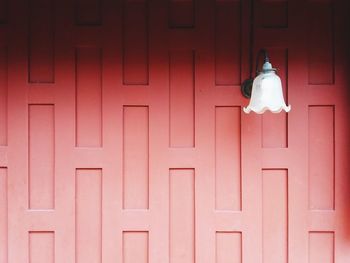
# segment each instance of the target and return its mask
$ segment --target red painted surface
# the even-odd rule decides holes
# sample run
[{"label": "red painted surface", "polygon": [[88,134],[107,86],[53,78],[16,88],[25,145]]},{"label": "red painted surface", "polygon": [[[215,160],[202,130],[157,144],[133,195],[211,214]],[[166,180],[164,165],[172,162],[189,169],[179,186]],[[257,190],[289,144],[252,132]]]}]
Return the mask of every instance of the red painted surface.
[{"label": "red painted surface", "polygon": [[[164,1],[128,0],[82,0],[76,1],[30,0],[28,5],[19,0],[0,0],[0,263],[196,263],[345,263],[350,261],[350,221],[349,112],[349,78],[347,61],[346,22],[348,3],[344,0],[303,1],[175,0]],[[249,76],[250,55],[263,47],[269,51],[272,62],[279,70],[287,100],[294,107],[289,114],[244,115],[241,108],[249,103],[240,93],[240,83]]]}]

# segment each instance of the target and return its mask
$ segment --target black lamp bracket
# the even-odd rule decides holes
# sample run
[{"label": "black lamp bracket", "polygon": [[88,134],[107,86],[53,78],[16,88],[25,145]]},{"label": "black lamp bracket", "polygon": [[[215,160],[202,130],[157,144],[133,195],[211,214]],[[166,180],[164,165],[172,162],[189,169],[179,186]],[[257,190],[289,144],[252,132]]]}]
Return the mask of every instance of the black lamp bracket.
[{"label": "black lamp bracket", "polygon": [[257,55],[256,62],[255,67],[256,65],[256,75],[257,75],[261,72],[258,70],[259,66],[259,61],[262,56],[263,56],[263,64],[270,61],[269,60],[269,59],[267,51],[264,49],[260,49]]},{"label": "black lamp bracket", "polygon": [[[242,95],[246,98],[250,98],[251,96],[253,82],[254,78],[252,76],[252,71],[250,74],[250,78],[245,80],[241,85],[241,89]],[[259,66],[259,61],[262,56],[263,56],[263,63],[269,62],[269,59],[267,51],[264,49],[260,49],[257,55],[256,62],[256,72],[255,70],[256,75],[254,76],[256,76],[261,72],[258,70]],[[275,70],[277,69],[273,69],[271,70]]]}]

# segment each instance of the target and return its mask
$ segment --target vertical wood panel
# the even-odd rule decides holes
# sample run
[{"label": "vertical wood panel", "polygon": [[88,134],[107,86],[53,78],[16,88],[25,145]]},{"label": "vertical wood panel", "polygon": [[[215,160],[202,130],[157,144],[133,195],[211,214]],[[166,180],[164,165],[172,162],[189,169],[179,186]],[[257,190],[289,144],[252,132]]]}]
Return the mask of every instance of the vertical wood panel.
[{"label": "vertical wood panel", "polygon": [[334,84],[334,45],[333,12],[333,4],[329,1],[320,1],[318,2],[310,2],[308,5],[308,39],[307,43],[308,45],[308,60],[309,84]]},{"label": "vertical wood panel", "polygon": [[170,217],[170,263],[193,263],[195,260],[195,173],[194,169],[170,169],[170,201],[169,205]]},{"label": "vertical wood panel", "polygon": [[271,263],[288,263],[288,177],[287,170],[263,170],[262,180],[263,194],[262,200],[263,212],[263,261]]},{"label": "vertical wood panel", "polygon": [[261,23],[262,27],[269,28],[284,28],[288,27],[288,0],[260,0],[261,9],[258,11],[261,13],[262,19]]},{"label": "vertical wood panel", "polygon": [[216,263],[242,263],[242,234],[238,232],[216,232]]},{"label": "vertical wood panel", "polygon": [[334,132],[334,106],[310,106],[309,109],[309,209],[334,209],[334,139],[335,141]]},{"label": "vertical wood panel", "polygon": [[149,261],[149,241],[148,232],[144,231],[124,231],[123,234],[123,263],[148,263]]},{"label": "vertical wood panel", "polygon": [[7,238],[8,228],[7,230],[8,224],[7,226],[8,218],[8,212],[7,185],[7,168],[4,168],[0,167],[0,263],[7,263]]},{"label": "vertical wood panel", "polygon": [[29,82],[34,83],[54,83],[54,37],[55,33],[54,20],[53,0],[30,0],[30,10],[29,33]]},{"label": "vertical wood panel", "polygon": [[102,146],[102,50],[98,48],[78,48],[76,51],[76,124],[76,145],[84,147],[98,147]]},{"label": "vertical wood panel", "polygon": [[55,261],[55,246],[54,242],[55,242],[54,232],[29,232],[29,263],[54,263]]},{"label": "vertical wood panel", "polygon": [[148,209],[149,169],[149,111],[147,106],[124,106],[123,111],[123,190],[123,205],[125,209]]},{"label": "vertical wood panel", "polygon": [[[0,42],[9,44],[9,125],[5,128],[1,111],[7,108],[3,102],[7,96],[0,93],[0,144],[7,144],[1,132],[9,128],[7,147],[0,147],[1,165],[8,165],[8,184],[3,182],[4,168],[0,168],[0,263],[62,263],[99,263],[104,262],[149,263],[236,263],[241,262],[276,263],[297,262],[307,263],[345,262],[350,258],[346,246],[350,238],[346,230],[349,225],[345,200],[348,195],[344,178],[348,178],[346,116],[344,110],[346,89],[337,79],[335,96],[324,86],[318,94],[306,91],[308,82],[307,45],[307,2],[319,6],[332,0],[287,1],[283,0],[168,0],[162,1],[126,0],[122,17],[122,0],[41,0],[42,9],[32,5],[31,24],[27,23],[28,8],[27,1],[15,0],[10,4],[9,26],[0,27]],[[295,103],[295,111],[289,114],[289,128],[285,114],[242,115],[240,105],[245,103],[239,92],[240,77],[248,74],[249,40],[250,25],[256,30],[255,35],[267,35],[259,45],[266,47],[285,87],[290,70],[290,100]],[[56,49],[56,85],[32,85],[26,92],[21,72],[27,71],[27,37],[34,44],[30,48],[31,82],[50,82],[54,63],[45,57]],[[9,260],[3,259],[6,243],[4,215],[7,191],[9,203]],[[337,77],[343,73],[341,40],[345,34],[336,30]],[[262,15],[262,24],[257,25],[257,13],[250,17],[251,7],[259,2],[268,3],[265,9],[253,9]],[[322,84],[329,81],[316,66],[314,80]],[[309,121],[307,105],[311,102],[318,105],[332,103],[336,106],[312,107]],[[316,41],[309,48],[325,45],[317,28]],[[0,92],[4,74],[0,48]],[[310,148],[310,197],[308,190],[308,152]],[[332,15],[338,25],[343,18],[337,12]],[[290,170],[289,190],[287,170],[280,169],[286,164]],[[31,105],[27,116],[28,102],[53,105]],[[285,5],[288,1],[290,17],[286,17]],[[318,20],[327,19],[326,8]],[[103,27],[75,26],[101,24],[103,19]],[[289,70],[285,44],[290,55]],[[175,4],[167,15],[169,2]],[[342,1],[336,2],[337,10],[341,9]],[[52,43],[57,25],[55,48]],[[75,65],[77,70],[77,86],[75,86]],[[332,212],[316,210],[337,208]],[[73,12],[74,3],[78,5],[77,13]],[[277,29],[285,26],[289,21],[289,29]],[[274,149],[260,151],[261,146]],[[260,174],[261,166],[269,168]],[[307,212],[307,205],[315,211]],[[99,169],[80,167],[104,167]],[[53,23],[55,12],[57,21]]]},{"label": "vertical wood panel", "polygon": [[186,50],[185,51],[179,50],[181,51],[171,51],[169,56],[170,66],[169,84],[170,88],[170,147],[194,147],[195,142],[194,133],[194,100],[195,102],[194,79],[195,69],[194,52]]},{"label": "vertical wood panel", "polygon": [[0,47],[0,146],[6,146],[7,144],[7,116],[8,112],[7,108],[8,92],[8,79],[7,75],[8,71],[7,66],[8,68],[7,55],[7,48],[5,47]]},{"label": "vertical wood panel", "polygon": [[148,37],[148,5],[146,1],[140,1],[124,0],[123,30],[123,83],[127,85],[129,84],[140,85],[148,85],[149,80]]},{"label": "vertical wood panel", "polygon": [[102,20],[101,15],[101,0],[76,0],[76,23],[79,25],[100,25]]},{"label": "vertical wood panel", "polygon": [[[283,148],[288,147],[288,117],[287,113],[283,112],[276,114],[266,111],[262,116],[262,148]],[[281,79],[283,91],[283,94],[287,104],[288,98],[288,51],[285,49],[270,48],[268,51],[272,62],[273,60],[273,66],[278,69],[278,75]]]},{"label": "vertical wood panel", "polygon": [[29,133],[28,131],[29,139],[29,178],[28,176],[29,182],[29,209],[53,209],[55,201],[54,198],[54,168],[55,140],[54,135],[55,131],[54,118],[54,105],[29,105]]},{"label": "vertical wood panel", "polygon": [[195,21],[195,7],[194,0],[168,0],[169,2],[169,24],[171,28],[183,28],[194,27]]},{"label": "vertical wood panel", "polygon": [[334,233],[332,232],[310,232],[309,235],[309,263],[334,263],[335,258],[334,251]]},{"label": "vertical wood panel", "polygon": [[241,6],[240,1],[216,1],[215,22],[215,81],[217,85],[241,85]]},{"label": "vertical wood panel", "polygon": [[288,114],[283,111],[277,114],[266,111],[262,116],[262,148],[284,148],[288,147]]},{"label": "vertical wood panel", "polygon": [[216,196],[216,209],[223,210],[241,210],[241,107],[215,107],[215,162],[216,180],[215,184]]},{"label": "vertical wood panel", "polygon": [[102,173],[102,169],[77,169],[76,172],[76,247],[76,263],[101,263],[102,249]]}]

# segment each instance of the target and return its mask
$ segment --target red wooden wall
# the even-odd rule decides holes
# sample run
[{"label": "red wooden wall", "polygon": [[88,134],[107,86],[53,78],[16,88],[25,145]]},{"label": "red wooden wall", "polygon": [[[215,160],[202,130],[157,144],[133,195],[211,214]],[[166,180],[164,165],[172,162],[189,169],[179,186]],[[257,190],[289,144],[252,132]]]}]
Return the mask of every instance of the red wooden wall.
[{"label": "red wooden wall", "polygon": [[[242,263],[344,263],[350,261],[350,219],[349,116],[349,77],[346,53],[350,43],[346,42],[348,7],[347,0],[167,0],[56,0],[0,0],[0,263],[147,263]],[[293,108],[289,114],[245,115],[241,109],[249,102],[240,94],[240,83],[249,76],[250,60],[262,46],[269,51],[273,65],[279,68],[286,98]]]}]

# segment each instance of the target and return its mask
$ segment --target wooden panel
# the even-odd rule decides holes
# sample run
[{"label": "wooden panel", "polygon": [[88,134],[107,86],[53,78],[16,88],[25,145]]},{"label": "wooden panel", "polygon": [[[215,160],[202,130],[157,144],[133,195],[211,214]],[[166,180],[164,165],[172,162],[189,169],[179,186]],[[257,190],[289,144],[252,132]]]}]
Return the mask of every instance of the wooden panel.
[{"label": "wooden panel", "polygon": [[318,210],[323,209],[334,209],[334,152],[335,154],[334,143],[335,138],[334,135],[334,106],[310,106],[309,109],[309,208]]},{"label": "wooden panel", "polygon": [[193,263],[195,260],[195,174],[194,169],[170,169],[170,201],[169,205],[170,217],[170,263]]},{"label": "wooden panel", "polygon": [[55,152],[54,123],[54,105],[29,105],[29,130],[28,134],[29,138],[29,162],[29,180],[28,184],[29,196],[29,209],[54,209],[54,162],[55,164],[54,156]]},{"label": "wooden panel", "polygon": [[288,147],[288,117],[287,113],[283,112],[276,114],[269,112],[271,111],[266,111],[262,116],[262,148],[284,148]]},{"label": "wooden panel", "polygon": [[8,15],[7,16],[8,10],[8,0],[0,0],[0,24],[4,24],[7,23],[7,19]]},{"label": "wooden panel", "polygon": [[263,221],[263,254],[264,262],[275,263],[288,263],[288,177],[287,170],[263,170],[262,185],[262,189],[263,197],[262,195]]},{"label": "wooden panel", "polygon": [[43,0],[30,0],[30,4],[29,39],[29,82],[34,83],[54,83],[54,37],[55,33],[54,22],[54,13],[52,0],[47,1]]},{"label": "wooden panel", "polygon": [[241,107],[215,107],[215,165],[216,181],[215,185],[216,195],[216,209],[221,210],[241,210]]},{"label": "wooden panel", "polygon": [[7,48],[3,47],[0,47],[0,146],[6,146],[7,144],[7,113],[8,115],[7,105],[8,95],[7,97],[8,91],[8,78],[7,76],[8,72],[7,65],[8,67],[7,58]]},{"label": "wooden panel", "polygon": [[216,263],[241,263],[242,261],[242,234],[238,232],[216,232]]},{"label": "wooden panel", "polygon": [[98,147],[102,146],[102,50],[98,48],[78,48],[76,51],[76,124],[76,146],[81,147]]},{"label": "wooden panel", "polygon": [[195,142],[194,133],[194,102],[195,98],[194,85],[194,69],[195,71],[194,51],[180,50],[178,51],[171,51],[169,56],[170,70],[169,76],[170,96],[170,147],[194,147]]},{"label": "wooden panel", "polygon": [[123,194],[124,195],[123,202],[123,207],[126,209],[148,209],[149,169],[149,161],[148,157],[149,151],[149,112],[147,106],[124,106],[123,111],[123,189],[124,187]]},{"label": "wooden panel", "polygon": [[195,7],[194,0],[168,0],[169,2],[169,24],[171,28],[183,28],[194,27],[195,21]]},{"label": "wooden panel", "polygon": [[[0,46],[8,46],[8,84],[7,95],[0,94],[0,111],[7,108],[8,122],[6,129],[0,119],[0,131],[8,130],[6,146],[0,146],[0,232],[0,263],[103,263],[215,263],[275,263],[346,262],[350,259],[349,153],[348,88],[346,82],[348,70],[345,61],[347,27],[345,23],[349,1],[317,0],[296,1],[270,0],[183,0],[195,5],[181,7],[181,0],[172,0],[176,7],[169,7],[170,0],[41,0],[44,7],[37,8],[33,1],[9,0],[9,25],[0,26]],[[260,46],[267,49],[285,87],[289,84],[289,99],[294,108],[287,119],[285,114],[244,115],[240,107],[248,102],[240,93],[240,82],[249,75],[250,57]],[[323,35],[328,39],[328,27],[309,33],[308,4],[316,6],[335,5],[333,10],[323,9],[317,27],[330,23],[335,36],[333,61],[336,78],[334,85],[310,86],[308,49],[324,45]],[[33,83],[27,84],[29,76],[27,59],[30,54],[36,66],[32,65]],[[316,66],[314,78],[322,84],[329,81]],[[309,105],[316,105],[316,117],[309,120]],[[323,172],[320,177],[309,178],[309,161],[311,170]],[[4,73],[0,47],[0,88]],[[3,184],[3,168],[8,170],[7,182]],[[3,204],[7,202],[8,223],[3,220],[6,215]],[[49,54],[55,55],[55,62],[46,58]],[[257,8],[260,2],[266,4],[266,9]],[[324,13],[334,12],[331,21]],[[284,6],[287,2],[289,15],[287,19]],[[308,44],[312,36],[320,41]],[[4,258],[8,241],[8,259]],[[313,60],[322,60],[316,53]],[[8,106],[2,104],[8,96]],[[274,1],[278,7],[270,9]],[[51,74],[57,81],[52,84]],[[34,46],[28,48],[29,39]]]},{"label": "wooden panel", "polygon": [[76,204],[76,263],[102,263],[102,193],[102,169],[76,169],[76,199],[75,197]]},{"label": "wooden panel", "polygon": [[54,263],[55,261],[55,246],[54,242],[55,242],[54,232],[29,232],[29,262],[32,263]]},{"label": "wooden panel", "polygon": [[308,8],[308,42],[307,40],[308,48],[308,70],[309,84],[334,84],[334,40],[333,17],[333,5],[331,2],[321,1],[319,2],[310,2]]},{"label": "wooden panel", "polygon": [[144,231],[127,231],[123,232],[123,263],[148,263],[149,261],[149,241],[148,232]]},{"label": "wooden panel", "polygon": [[7,236],[8,228],[7,230],[8,224],[7,226],[8,218],[8,208],[7,187],[7,169],[2,167],[0,167],[0,263],[7,263]]},{"label": "wooden panel", "polygon": [[100,25],[101,23],[101,0],[75,0],[77,1],[76,6],[76,23],[79,25]]},{"label": "wooden panel", "polygon": [[241,8],[240,1],[216,1],[215,22],[215,79],[216,85],[241,85]]},{"label": "wooden panel", "polygon": [[335,258],[334,251],[334,233],[332,232],[310,232],[309,235],[309,263],[334,263]]},{"label": "wooden panel", "polygon": [[[274,114],[268,111],[262,115],[262,148],[283,148],[288,147],[288,115],[284,111],[278,114]],[[283,94],[288,106],[288,51],[285,49],[271,48],[268,49],[270,58],[273,63],[273,66],[277,68],[278,70],[277,74],[281,79],[283,91]]]},{"label": "wooden panel", "polygon": [[138,1],[124,0],[123,33],[123,83],[127,85],[129,84],[140,85],[147,85],[149,81],[148,48],[148,6],[146,1]]},{"label": "wooden panel", "polygon": [[260,0],[261,2],[261,9],[258,11],[261,13],[262,19],[261,23],[262,27],[269,28],[284,28],[288,27],[288,1],[286,0]]}]

